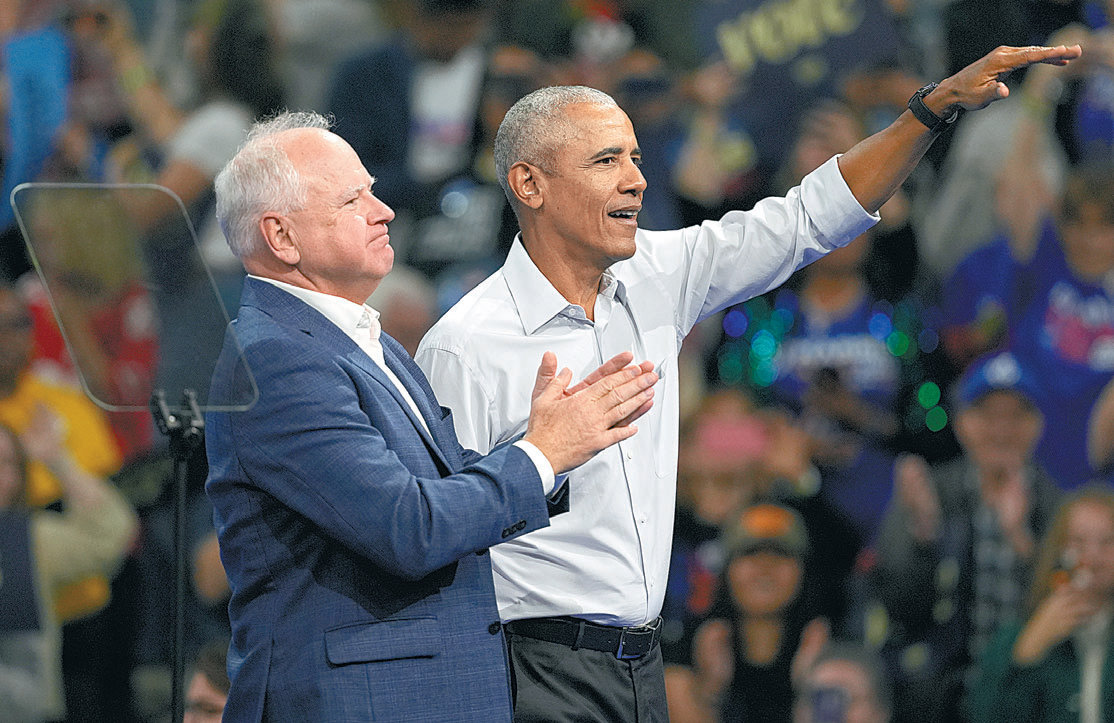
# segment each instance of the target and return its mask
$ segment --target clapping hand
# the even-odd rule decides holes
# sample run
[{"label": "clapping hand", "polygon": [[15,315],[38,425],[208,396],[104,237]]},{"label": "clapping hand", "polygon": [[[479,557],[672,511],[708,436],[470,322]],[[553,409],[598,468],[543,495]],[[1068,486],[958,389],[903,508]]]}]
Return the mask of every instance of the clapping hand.
[{"label": "clapping hand", "polygon": [[633,436],[638,429],[630,423],[650,409],[658,376],[649,362],[627,366],[634,357],[628,352],[618,355],[591,374],[582,382],[570,388],[572,373],[566,368],[557,373],[557,357],[550,351],[543,355],[532,394],[532,403],[525,440],[531,442],[544,454],[558,475],[584,463],[602,449]]}]

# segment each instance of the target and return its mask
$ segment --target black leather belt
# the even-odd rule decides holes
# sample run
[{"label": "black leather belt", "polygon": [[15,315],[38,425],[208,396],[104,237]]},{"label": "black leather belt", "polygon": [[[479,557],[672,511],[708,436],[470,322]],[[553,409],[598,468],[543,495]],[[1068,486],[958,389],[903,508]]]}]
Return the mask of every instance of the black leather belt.
[{"label": "black leather belt", "polygon": [[598,624],[570,617],[551,617],[511,621],[505,624],[506,631],[512,634],[565,645],[574,650],[582,648],[609,653],[622,660],[639,658],[652,651],[659,641],[662,625],[661,617],[649,624],[635,627],[617,627]]}]

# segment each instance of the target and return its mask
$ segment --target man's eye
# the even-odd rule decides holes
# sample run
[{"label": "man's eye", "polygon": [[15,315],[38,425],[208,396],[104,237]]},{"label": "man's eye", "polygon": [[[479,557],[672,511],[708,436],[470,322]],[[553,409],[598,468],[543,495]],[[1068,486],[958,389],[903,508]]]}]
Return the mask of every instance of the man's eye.
[{"label": "man's eye", "polygon": [[606,157],[600,158],[597,162],[601,164],[610,164],[617,160],[613,157]]},{"label": "man's eye", "polygon": [[640,166],[644,163],[642,157],[632,157],[632,161],[636,166]]}]

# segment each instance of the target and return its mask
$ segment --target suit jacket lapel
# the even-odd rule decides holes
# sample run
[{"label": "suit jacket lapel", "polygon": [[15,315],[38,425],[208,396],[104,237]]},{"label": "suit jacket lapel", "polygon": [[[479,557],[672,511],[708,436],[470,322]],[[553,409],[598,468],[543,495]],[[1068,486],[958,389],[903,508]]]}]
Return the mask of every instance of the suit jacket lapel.
[{"label": "suit jacket lapel", "polygon": [[345,337],[355,348],[346,355],[348,359],[372,376],[397,402],[416,430],[430,448],[448,469],[453,469],[439,443],[426,428],[427,424],[432,429],[437,428],[433,420],[439,419],[431,415],[427,404],[422,404],[423,400],[412,382],[408,383],[407,377],[398,373],[399,364],[392,364],[385,351],[385,356],[391,369],[403,384],[414,400],[426,421],[426,426],[418,418],[399,390],[382,369],[361,349]]},{"label": "suit jacket lapel", "polygon": [[433,391],[400,344],[384,332],[380,337],[386,364],[405,387],[426,420],[436,448],[450,469],[455,471],[459,466],[459,461],[451,465],[444,455],[457,456],[453,453],[457,448],[456,439],[445,439],[445,426],[442,422],[443,416],[440,405],[435,405],[435,397]]},{"label": "suit jacket lapel", "polygon": [[[267,283],[248,278],[245,283],[242,305],[254,306],[268,312],[278,311],[277,321],[291,325],[329,345],[366,372],[392,396],[430,449],[451,472],[458,468],[450,463],[445,450],[453,447],[442,447],[441,440],[436,440],[417,417],[397,387],[377,364],[350,338],[334,324],[306,303],[279,288]],[[430,429],[440,429],[440,415],[434,414],[427,397],[397,358],[397,351],[384,342],[384,353],[392,372],[398,377],[419,407]],[[396,342],[385,334],[381,337],[397,346]]]}]

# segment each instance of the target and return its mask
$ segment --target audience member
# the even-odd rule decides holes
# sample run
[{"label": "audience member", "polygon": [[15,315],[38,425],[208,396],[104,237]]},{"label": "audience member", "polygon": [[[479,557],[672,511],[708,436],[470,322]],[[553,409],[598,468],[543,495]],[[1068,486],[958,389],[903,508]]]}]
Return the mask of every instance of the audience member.
[{"label": "audience member", "polygon": [[[335,116],[337,133],[355,149],[365,167],[377,180],[377,196],[396,211],[397,218],[392,227],[392,242],[404,262],[414,265],[423,257],[422,240],[415,225],[438,211],[445,184],[470,168],[479,142],[477,123],[487,59],[483,43],[490,16],[489,0],[421,0],[404,6],[404,31],[390,40],[345,60],[338,68],[327,103],[328,111]],[[449,257],[429,259],[430,272],[438,271],[437,261],[453,260]]]},{"label": "audience member", "polygon": [[[1072,115],[1065,87],[1085,73],[1074,66],[1065,73],[1048,72],[1050,68],[1034,68],[1012,89],[1020,95],[1018,104],[1000,104],[979,115],[966,118],[958,129],[940,174],[939,189],[924,206],[917,220],[924,263],[944,281],[956,273],[958,264],[992,242],[1006,228],[1012,236],[1030,235],[1061,194],[1073,143],[1058,127],[1068,124],[1058,119]],[[989,350],[996,339],[984,333],[955,339],[945,335],[945,344],[960,369],[976,356]],[[1089,38],[1080,26],[1071,26],[1050,37],[1049,42],[1081,43]],[[991,273],[975,263],[966,269],[976,280]],[[1086,67],[1093,67],[1092,46],[1088,44]],[[945,293],[944,302],[950,301],[951,294]],[[970,303],[964,294],[962,303]]]},{"label": "audience member", "polygon": [[[910,199],[900,188],[880,210],[881,222],[850,244],[796,274],[786,288],[731,310],[724,322],[718,373],[728,383],[742,382],[768,401],[773,399],[798,411],[804,428],[813,436],[811,451],[823,477],[822,495],[858,526],[858,534],[867,542],[874,536],[889,494],[893,449],[925,428],[912,429],[904,416],[908,389],[918,386],[929,373],[929,347],[921,342],[927,327],[924,306],[909,295],[923,286],[916,259],[916,237],[909,220]],[[802,122],[796,141],[778,176],[778,184],[789,189],[831,155],[841,153],[863,138],[862,126],[846,105],[829,101],[812,109]]]},{"label": "audience member", "polygon": [[217,640],[206,645],[199,651],[191,667],[185,694],[185,709],[183,723],[217,723],[221,721],[230,686],[226,663],[228,644],[226,640]]},{"label": "audience member", "polygon": [[278,0],[267,5],[273,14],[272,20],[277,26],[278,44],[276,62],[289,107],[306,110],[322,110],[324,106],[329,85],[340,62],[362,49],[383,40],[387,30],[381,7],[384,3],[365,0]]},{"label": "audience member", "polygon": [[[480,279],[496,267],[499,256],[509,248],[517,229],[513,213],[497,182],[493,152],[494,138],[500,122],[508,109],[518,97],[540,86],[548,72],[537,56],[519,46],[495,46],[487,54],[485,74],[479,103],[476,133],[465,167],[440,187],[436,203],[424,209],[414,209],[409,232],[397,220],[395,226],[403,228],[400,248],[410,248],[407,257],[414,268],[434,276],[440,290],[446,290],[474,273],[482,272]],[[454,294],[453,302],[474,285],[475,281]]]},{"label": "audience member", "polygon": [[671,74],[661,58],[646,48],[636,47],[614,62],[608,85],[612,90],[616,101],[626,110],[632,122],[639,130],[639,142],[643,160],[642,171],[647,180],[647,188],[643,195],[642,206],[639,216],[640,227],[649,230],[663,230],[681,227],[683,223],[670,172],[676,161],[677,149],[683,138],[683,127],[677,105],[680,97]]},{"label": "audience member", "polygon": [[[38,406],[20,435],[0,422],[0,548],[0,562],[4,575],[0,597],[0,669],[19,668],[34,684],[21,692],[5,689],[4,694],[33,696],[12,700],[0,706],[22,706],[29,715],[14,720],[60,720],[66,715],[59,606],[63,601],[58,597],[68,584],[93,576],[110,577],[123,558],[136,528],[135,514],[113,486],[82,469],[65,445],[66,421],[45,406]],[[30,464],[41,465],[50,470],[59,487],[64,508],[61,512],[33,508],[27,504]],[[96,710],[73,710],[76,720]]]},{"label": "audience member", "polygon": [[1003,626],[986,651],[971,707],[973,722],[983,723],[987,721],[1049,723],[1076,721],[1091,723],[1108,720],[1114,710],[1114,685],[1108,672],[1114,656],[1114,627],[1110,626],[1114,610],[1114,490],[1108,483],[1085,486],[1071,495],[1060,508],[1042,545],[1024,616]]},{"label": "audience member", "polygon": [[[599,54],[601,45],[614,46],[617,38],[645,47],[665,60],[669,67],[686,73],[699,65],[701,50],[694,36],[693,10],[700,5],[684,0],[607,0],[595,3],[584,3],[577,0],[496,0],[497,16],[500,21],[496,30],[501,40],[520,43],[551,61],[574,58],[579,50]],[[597,46],[594,50],[583,46],[591,45],[593,40]]]},{"label": "audience member", "polygon": [[1041,383],[1033,391],[1033,399],[1046,420],[1036,457],[1063,488],[1072,490],[1092,477],[1086,450],[1086,426],[1093,404],[1103,388],[1114,376],[1114,322],[1114,302],[1104,280],[1114,267],[1114,170],[1107,164],[1072,169],[1057,212],[1049,209],[1027,229],[1020,222],[1012,234],[970,256],[957,271],[956,280],[945,287],[945,296],[950,297],[945,325],[983,325],[987,307],[1000,308],[999,322],[1004,330],[1003,342]]},{"label": "audience member", "polygon": [[793,723],[890,723],[892,712],[891,690],[881,660],[870,650],[853,643],[832,643],[826,646],[798,683],[794,712]]},{"label": "audience member", "polygon": [[759,410],[743,395],[728,389],[711,394],[681,438],[678,501],[668,584],[663,610],[662,646],[665,663],[689,663],[693,625],[707,615],[726,556],[722,545],[724,521],[734,521],[742,507],[769,501],[787,507],[799,515],[809,539],[823,540],[825,544],[810,547],[803,559],[805,575],[812,583],[805,591],[811,609],[827,618],[837,631],[844,623],[848,610],[848,582],[861,541],[851,523],[819,496],[820,476],[809,460],[809,437],[784,413],[770,409]]},{"label": "audience member", "polygon": [[1086,11],[1089,28],[1083,41],[1088,47],[1088,62],[1073,75],[1079,79],[1074,98],[1074,122],[1071,128],[1071,139],[1074,143],[1068,151],[1076,161],[1082,158],[1095,159],[1102,158],[1110,160],[1114,152],[1114,2],[1107,1],[1086,3]]},{"label": "audience member", "polygon": [[[22,435],[32,425],[40,408],[44,408],[61,421],[60,443],[81,471],[103,480],[119,468],[121,458],[105,415],[77,389],[45,380],[31,370],[33,323],[26,305],[11,287],[0,285],[0,421]],[[111,593],[108,577],[97,571],[79,579],[71,579],[52,597],[58,622],[65,623],[66,679],[72,706],[96,711],[104,686],[110,686],[111,676],[126,676],[126,672],[112,669],[97,662],[110,651],[95,641],[103,638],[112,622],[98,613],[108,604]],[[26,494],[27,505],[34,509],[60,505],[64,508],[65,489],[56,472],[37,459],[32,459],[29,465]]]},{"label": "audience member", "polygon": [[728,556],[715,602],[708,620],[701,625],[693,639],[691,671],[671,667],[668,686],[670,720],[680,721],[790,720],[793,701],[793,679],[808,668],[828,638],[828,626],[823,618],[814,618],[804,601],[805,578],[803,560],[809,544],[802,519],[787,507],[763,503],[745,508],[725,531],[724,544]]},{"label": "audience member", "polygon": [[1089,463],[1099,476],[1109,478],[1114,469],[1114,378],[1104,388],[1095,403],[1088,421],[1087,438],[1087,450]]},{"label": "audience member", "polygon": [[60,25],[50,22],[40,3],[29,0],[9,0],[0,7],[0,161],[0,229],[0,279],[12,280],[30,268],[23,250],[12,209],[7,200],[16,185],[37,179],[54,150],[55,138],[70,115],[66,100],[71,79],[67,41]]},{"label": "audience member", "polygon": [[153,388],[158,352],[158,331],[152,299],[144,283],[141,255],[133,228],[121,207],[107,193],[99,198],[94,211],[89,210],[93,200],[84,193],[30,190],[16,195],[21,217],[30,236],[40,273],[30,272],[19,278],[16,287],[33,318],[34,347],[32,369],[41,378],[76,387],[83,386],[93,398],[108,406],[138,408],[144,411],[114,413],[107,417],[123,459],[132,460],[149,452],[154,444],[154,425],[146,408]]},{"label": "audience member", "polygon": [[140,154],[150,148],[158,158],[153,171],[135,170],[127,148],[117,148],[118,181],[149,181],[170,190],[172,194],[124,194],[120,198],[140,228],[152,232],[159,254],[174,254],[183,260],[191,258],[192,238],[182,234],[176,195],[185,206],[193,224],[203,259],[216,278],[226,310],[235,309],[242,271],[225,244],[213,211],[213,179],[242,143],[253,119],[278,109],[282,104],[282,91],[275,69],[275,42],[262,4],[255,0],[205,0],[197,4],[185,40],[190,62],[195,68],[200,91],[199,105],[187,112],[176,107],[148,69],[141,49],[131,30],[129,17],[123,12],[112,13],[102,41],[112,55],[119,84],[127,91],[129,115],[139,138],[129,153]]},{"label": "audience member", "polygon": [[1044,420],[1034,401],[1037,379],[1010,354],[1002,353],[976,363],[960,379],[956,395],[955,427],[963,452],[959,460],[931,469],[919,457],[904,457],[894,468],[894,494],[877,545],[878,563],[874,573],[875,590],[887,609],[891,634],[886,644],[897,685],[896,719],[912,721],[954,721],[966,686],[969,666],[977,660],[997,625],[1021,611],[1023,593],[1033,569],[1036,541],[1046,528],[1058,497],[1058,489],[1033,458]]},{"label": "audience member", "polygon": [[735,100],[743,86],[743,81],[722,61],[708,63],[690,75],[681,86],[688,110],[684,117],[685,131],[671,169],[672,180],[684,224],[691,225],[736,208],[748,208],[769,193],[771,169],[760,165],[755,144],[748,131],[730,111],[730,104]]},{"label": "audience member", "polygon": [[171,693],[174,658],[176,599],[176,559],[175,519],[180,483],[184,483],[183,541],[188,577],[181,609],[183,622],[182,655],[187,661],[209,640],[230,635],[228,615],[228,586],[215,537],[212,505],[203,491],[208,467],[203,454],[195,454],[188,460],[183,480],[177,478],[169,461],[158,468],[161,473],[159,494],[138,509],[143,531],[142,543],[126,573],[132,586],[132,595],[125,610],[132,638],[129,653],[132,666],[137,711],[151,711],[163,708]]},{"label": "audience member", "polygon": [[800,410],[801,423],[813,438],[813,454],[823,477],[822,494],[855,523],[864,540],[873,539],[889,494],[892,444],[901,428],[896,411],[901,379],[901,361],[872,328],[882,308],[868,291],[861,262],[868,249],[866,238],[861,238],[817,261],[803,272],[798,293],[786,288],[774,297],[775,314],[788,322],[770,363],[777,373],[770,386],[775,395]]},{"label": "audience member", "polygon": [[668,580],[662,608],[661,645],[664,665],[690,661],[691,638],[695,624],[709,612],[725,556],[720,541],[723,523],[736,515],[751,495],[746,488],[746,472],[765,451],[767,436],[764,428],[753,415],[753,404],[748,397],[734,390],[723,390],[708,396],[681,433],[679,449],[677,502]]},{"label": "audience member", "polygon": [[[36,632],[12,632],[0,630],[0,719],[13,723],[39,723],[45,720],[46,713],[44,709],[47,704],[42,695],[43,687],[40,672],[42,668],[42,650]],[[26,602],[26,597],[20,596],[21,602]]]},{"label": "audience member", "polygon": [[[31,370],[32,357],[33,322],[25,304],[10,286],[0,286],[0,420],[21,434],[30,426],[39,407],[45,407],[62,421],[63,432],[62,443],[81,469],[98,478],[103,478],[118,470],[120,457],[103,413],[76,389],[55,384],[43,379]],[[31,508],[45,507],[59,500],[64,492],[61,483],[45,465],[32,459],[28,473],[26,500]],[[91,590],[87,605],[74,601],[73,615],[80,616],[103,606],[105,599]]]},{"label": "audience member", "polygon": [[778,503],[792,509],[802,518],[809,539],[824,543],[810,546],[804,559],[806,579],[811,582],[804,593],[810,608],[826,618],[834,631],[840,631],[849,621],[852,601],[848,585],[857,559],[865,542],[855,524],[823,495],[821,475],[810,459],[814,440],[801,423],[780,410],[766,409],[759,416],[766,441],[763,453],[749,471],[746,481],[751,503],[765,501]]}]

